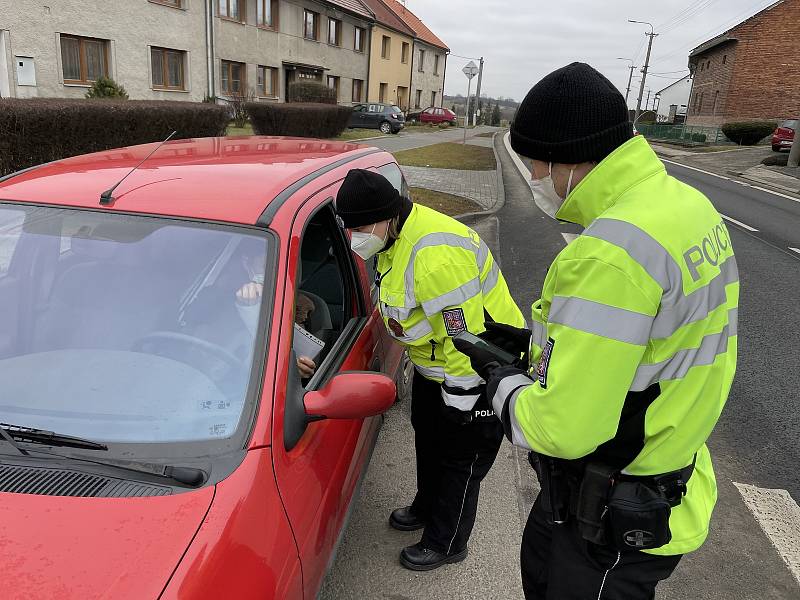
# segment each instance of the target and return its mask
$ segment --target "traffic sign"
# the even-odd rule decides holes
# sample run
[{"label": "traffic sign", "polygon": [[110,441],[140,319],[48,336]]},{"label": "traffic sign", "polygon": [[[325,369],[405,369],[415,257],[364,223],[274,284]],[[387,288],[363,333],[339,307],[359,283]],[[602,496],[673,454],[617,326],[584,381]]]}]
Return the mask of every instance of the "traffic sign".
[{"label": "traffic sign", "polygon": [[467,77],[467,78],[471,80],[473,78],[478,74],[479,70],[478,66],[473,62],[475,61],[470,61],[462,70]]}]

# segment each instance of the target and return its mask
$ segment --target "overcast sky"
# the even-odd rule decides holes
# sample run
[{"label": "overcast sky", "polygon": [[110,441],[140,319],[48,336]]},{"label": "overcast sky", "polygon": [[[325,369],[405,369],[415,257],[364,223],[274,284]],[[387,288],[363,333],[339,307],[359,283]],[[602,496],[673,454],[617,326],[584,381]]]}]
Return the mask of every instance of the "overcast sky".
[{"label": "overcast sky", "polygon": [[[646,87],[656,92],[688,73],[687,56],[691,49],[772,4],[776,0],[616,0],[612,1],[590,0],[462,0],[455,2],[440,0],[408,0],[408,5],[450,48],[453,54],[468,57],[484,57],[486,61],[482,92],[493,97],[504,96],[521,101],[531,86],[549,72],[574,61],[587,62],[603,73],[625,93],[629,72],[626,61],[614,60],[618,57],[633,58],[637,67],[644,65],[648,26],[627,23],[628,19],[652,22],[660,34],[654,41]],[[467,80],[460,71],[468,61],[456,55],[449,58],[445,94],[467,94]],[[640,81],[634,80],[628,104],[635,107]]]}]

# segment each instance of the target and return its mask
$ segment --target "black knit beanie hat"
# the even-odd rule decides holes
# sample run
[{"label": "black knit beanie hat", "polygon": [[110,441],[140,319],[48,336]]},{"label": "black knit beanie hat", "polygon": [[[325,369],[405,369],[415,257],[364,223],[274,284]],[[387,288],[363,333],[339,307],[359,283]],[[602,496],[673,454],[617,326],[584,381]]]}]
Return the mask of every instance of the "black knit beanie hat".
[{"label": "black knit beanie hat", "polygon": [[338,193],[336,203],[336,211],[344,223],[345,228],[350,229],[376,223],[394,218],[400,214],[404,204],[402,197],[395,187],[383,176],[372,171],[359,169],[352,169],[347,175]]},{"label": "black knit beanie hat", "polygon": [[530,90],[518,110],[513,123],[510,137],[512,148],[520,155],[540,161],[568,164],[602,160],[618,147],[633,137],[633,129],[625,99],[613,84],[599,72],[587,64],[576,62],[550,73]]}]

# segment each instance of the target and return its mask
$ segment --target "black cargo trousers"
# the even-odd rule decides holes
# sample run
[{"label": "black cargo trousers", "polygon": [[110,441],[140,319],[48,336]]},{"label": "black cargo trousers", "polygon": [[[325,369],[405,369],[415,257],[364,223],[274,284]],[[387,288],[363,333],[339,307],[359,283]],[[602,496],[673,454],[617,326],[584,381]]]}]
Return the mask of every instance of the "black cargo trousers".
[{"label": "black cargo trousers", "polygon": [[411,423],[414,429],[417,471],[417,493],[412,505],[413,512],[426,523],[422,538],[423,545],[439,553],[454,554],[465,549],[474,525],[478,503],[480,484],[493,464],[503,438],[502,424],[493,414],[487,411],[477,418],[473,410],[470,422],[459,421],[452,409],[445,407],[441,394],[441,385],[415,372],[412,387]]}]

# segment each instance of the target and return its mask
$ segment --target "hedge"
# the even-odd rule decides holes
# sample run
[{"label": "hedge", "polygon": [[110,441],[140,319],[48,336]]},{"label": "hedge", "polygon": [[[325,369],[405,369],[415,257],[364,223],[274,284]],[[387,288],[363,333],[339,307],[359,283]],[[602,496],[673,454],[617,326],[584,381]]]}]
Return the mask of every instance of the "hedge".
[{"label": "hedge", "polygon": [[318,82],[301,82],[291,82],[288,87],[288,102],[297,103],[310,103],[337,104],[337,97],[336,90]]},{"label": "hedge", "polygon": [[772,133],[778,125],[773,121],[749,121],[747,122],[736,122],[726,123],[721,126],[721,130],[729,140],[735,143],[748,146],[755,145],[761,140]]},{"label": "hedge", "polygon": [[303,103],[262,103],[256,102],[246,105],[255,134],[261,135],[290,136],[296,137],[331,138],[339,136],[348,126],[352,111],[352,107],[336,106],[327,104]]},{"label": "hedge", "polygon": [[66,99],[0,99],[0,175],[47,162],[96,151],[163,140],[174,130],[178,132],[173,139],[219,136],[224,134],[230,116],[228,107],[213,104],[170,101],[158,101]]}]

